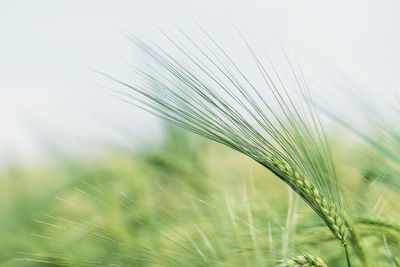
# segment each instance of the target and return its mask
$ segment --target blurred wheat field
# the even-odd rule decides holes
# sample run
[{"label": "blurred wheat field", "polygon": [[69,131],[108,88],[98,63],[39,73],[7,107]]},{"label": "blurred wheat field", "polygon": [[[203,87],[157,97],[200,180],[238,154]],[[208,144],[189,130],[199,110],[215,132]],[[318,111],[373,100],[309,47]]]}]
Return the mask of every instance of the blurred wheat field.
[{"label": "blurred wheat field", "polygon": [[[88,158],[55,160],[42,165],[25,169],[17,166],[9,166],[1,173],[1,236],[2,248],[0,256],[2,266],[243,266],[277,266],[282,259],[308,252],[321,257],[328,266],[343,266],[343,252],[323,223],[303,201],[262,167],[236,152],[216,144],[172,128],[167,128],[164,143],[135,153],[111,148],[107,158]],[[354,219],[354,224],[360,232],[371,266],[391,266],[393,263],[382,237],[395,255],[399,247],[400,228],[388,227],[374,223],[378,219],[396,225],[398,195],[397,190],[378,182],[371,182],[359,173],[352,162],[348,160],[348,146],[336,147],[339,177],[351,177],[342,181],[349,213]],[[354,266],[362,266],[355,256],[351,254]]]},{"label": "blurred wheat field", "polygon": [[312,1],[164,1],[45,1],[7,1],[0,8],[2,47],[0,56],[0,267],[60,266],[81,267],[115,266],[172,267],[400,267],[400,98],[398,71],[400,35],[399,1],[335,1],[331,3]]}]

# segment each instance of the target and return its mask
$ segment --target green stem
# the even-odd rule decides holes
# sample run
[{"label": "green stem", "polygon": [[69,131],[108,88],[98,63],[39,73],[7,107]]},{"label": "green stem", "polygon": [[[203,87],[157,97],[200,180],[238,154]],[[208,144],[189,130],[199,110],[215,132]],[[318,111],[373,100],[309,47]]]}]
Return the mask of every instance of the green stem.
[{"label": "green stem", "polygon": [[351,267],[351,264],[348,250],[347,245],[345,242],[343,245],[344,246],[346,258],[347,264],[348,267]]},{"label": "green stem", "polygon": [[345,215],[345,222],[347,226],[349,235],[348,236],[355,254],[356,254],[363,264],[363,266],[367,267],[369,266],[365,251],[362,243],[360,239],[360,236],[356,230],[356,228],[352,226],[352,221],[346,213]]}]

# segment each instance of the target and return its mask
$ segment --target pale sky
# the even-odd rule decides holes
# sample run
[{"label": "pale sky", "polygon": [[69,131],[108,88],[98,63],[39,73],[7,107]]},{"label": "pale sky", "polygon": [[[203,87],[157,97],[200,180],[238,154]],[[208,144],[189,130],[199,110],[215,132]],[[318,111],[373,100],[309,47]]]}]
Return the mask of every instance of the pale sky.
[{"label": "pale sky", "polygon": [[234,21],[241,31],[253,44],[264,45],[270,54],[275,52],[278,34],[285,45],[295,46],[298,53],[309,67],[307,76],[328,83],[332,71],[338,68],[355,79],[376,89],[376,93],[384,95],[389,88],[397,88],[399,84],[400,38],[399,1],[328,1],[250,0],[246,1],[228,0],[179,1],[175,0],[144,1],[62,0],[2,0],[0,7],[0,162],[14,158],[31,159],[42,155],[41,151],[52,143],[67,150],[89,152],[99,143],[112,142],[129,146],[149,142],[159,134],[158,122],[151,116],[109,96],[97,84],[105,83],[104,78],[92,71],[94,69],[117,75],[127,73],[122,59],[134,59],[135,50],[119,32],[128,31],[140,36],[145,40],[154,40],[163,44],[154,27],[158,26],[168,32],[170,28],[167,16],[190,33],[196,31],[193,18],[222,41],[224,46],[234,46],[231,42],[234,32],[228,18]]}]

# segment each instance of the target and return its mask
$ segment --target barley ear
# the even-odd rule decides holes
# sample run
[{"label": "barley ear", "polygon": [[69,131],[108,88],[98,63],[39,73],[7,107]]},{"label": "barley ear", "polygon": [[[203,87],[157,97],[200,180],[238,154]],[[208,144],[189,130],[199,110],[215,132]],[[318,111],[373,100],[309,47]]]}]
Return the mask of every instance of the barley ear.
[{"label": "barley ear", "polygon": [[315,210],[325,222],[336,238],[340,240],[342,244],[346,244],[347,228],[342,212],[333,204],[328,203],[324,196],[310,180],[296,170],[292,170],[289,164],[280,160],[276,157],[272,157],[271,161],[273,165],[277,170],[278,175],[285,175],[284,181],[295,190]]},{"label": "barley ear", "polygon": [[329,145],[305,80],[302,71],[296,72],[292,63],[288,59],[288,64],[296,82],[296,92],[289,92],[273,65],[266,66],[244,39],[242,39],[248,50],[248,54],[258,78],[253,81],[242,71],[234,61],[208,33],[203,32],[205,40],[196,41],[179,29],[186,44],[182,45],[168,35],[164,34],[180,55],[173,55],[158,47],[148,45],[133,35],[126,36],[146,55],[146,64],[151,71],[144,71],[137,67],[133,67],[134,81],[125,82],[106,75],[129,90],[120,92],[120,98],[153,114],[173,124],[209,139],[227,146],[253,159],[274,173],[280,179],[287,184],[317,213],[334,235],[344,245],[348,266],[351,266],[347,248],[346,239],[347,229],[343,214],[343,202]]},{"label": "barley ear", "polygon": [[325,267],[327,266],[323,261],[321,258],[307,254],[302,254],[304,255],[289,258],[284,260],[281,260],[279,265],[276,267]]}]

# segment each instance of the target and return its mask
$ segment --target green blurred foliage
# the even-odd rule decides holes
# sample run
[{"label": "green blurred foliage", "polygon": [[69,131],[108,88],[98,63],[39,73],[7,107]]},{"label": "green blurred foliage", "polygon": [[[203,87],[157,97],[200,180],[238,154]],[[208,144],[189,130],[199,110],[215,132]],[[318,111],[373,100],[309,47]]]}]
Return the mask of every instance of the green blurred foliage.
[{"label": "green blurred foliage", "polygon": [[[135,152],[110,147],[106,157],[58,158],[33,167],[27,167],[15,165],[3,168],[0,175],[0,231],[1,241],[0,260],[1,266],[238,266],[276,266],[279,260],[306,252],[319,256],[330,266],[344,266],[343,253],[341,246],[310,208],[299,199],[281,182],[265,169],[244,156],[222,146],[172,128],[167,128],[164,142]],[[362,236],[372,266],[390,266],[394,264],[388,254],[388,245],[394,256],[399,255],[400,243],[400,232],[395,228],[376,223],[376,219],[394,222],[398,220],[398,192],[385,184],[372,182],[364,177],[355,165],[346,160],[347,149],[335,145],[337,153],[337,163],[348,210]],[[353,266],[362,266],[353,253]],[[382,240],[383,234],[387,240],[387,247]]]}]

